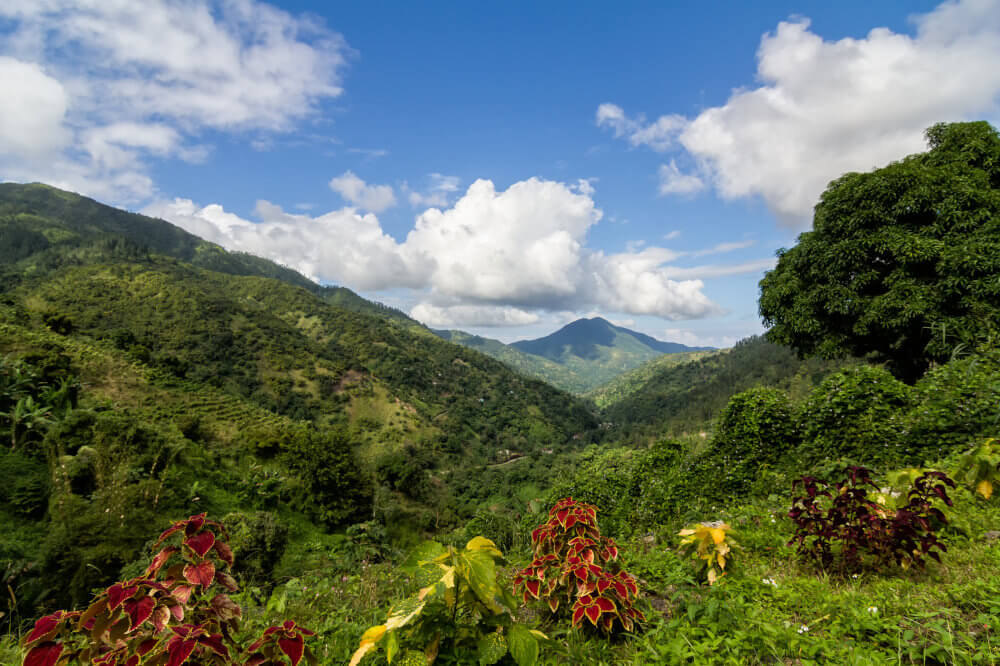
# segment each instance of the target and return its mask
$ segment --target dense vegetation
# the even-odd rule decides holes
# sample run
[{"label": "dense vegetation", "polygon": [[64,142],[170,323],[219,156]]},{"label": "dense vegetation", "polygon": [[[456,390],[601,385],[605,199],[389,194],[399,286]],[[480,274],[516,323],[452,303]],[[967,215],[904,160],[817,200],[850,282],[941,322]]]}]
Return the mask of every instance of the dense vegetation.
[{"label": "dense vegetation", "polygon": [[800,235],[795,248],[780,251],[777,267],[761,281],[760,313],[770,326],[769,338],[804,352],[832,358],[850,354],[884,362],[902,380],[912,384],[934,362],[946,362],[956,345],[973,345],[987,331],[996,334],[1000,292],[996,277],[1000,272],[1000,133],[986,122],[935,125],[925,132],[931,149],[865,174],[848,173],[831,183],[816,206],[813,229]]},{"label": "dense vegetation", "polygon": [[551,334],[538,339],[518,341],[507,345],[499,341],[452,330],[434,332],[444,339],[475,349],[495,358],[526,375],[536,377],[564,390],[579,394],[585,393],[614,380],[621,374],[654,359],[686,357],[710,348],[690,347],[678,343],[664,342],[638,332],[614,325],[600,317],[576,320]]},{"label": "dense vegetation", "polygon": [[[153,248],[99,226],[100,213],[92,213],[88,235],[41,213],[42,241],[18,227],[6,258],[0,318],[0,448],[0,571],[9,594],[0,603],[0,662],[52,666],[62,654],[101,654],[106,664],[148,653],[150,663],[233,663],[296,664],[309,648],[322,663],[663,663],[987,664],[1000,660],[1000,454],[1000,352],[994,332],[999,315],[988,297],[1000,274],[988,260],[974,293],[977,332],[910,349],[918,376],[862,359],[799,359],[792,350],[760,338],[671,367],[648,368],[609,392],[600,420],[573,397],[512,372],[492,359],[441,340],[398,313],[252,268],[218,271],[168,252],[186,238],[161,232],[170,243]],[[932,150],[974,158],[992,144],[976,125],[932,129]],[[173,523],[164,538],[177,538],[147,566],[150,542]],[[49,191],[83,216],[94,204]],[[928,292],[947,291],[950,278],[925,274]],[[31,185],[23,196],[41,211],[45,189]],[[215,547],[223,528],[203,521],[201,511],[228,527],[229,545]],[[847,178],[833,184],[824,201],[834,199]],[[3,223],[25,215],[10,204]],[[856,353],[883,354],[859,341]],[[906,253],[882,258],[908,266]],[[799,344],[803,354],[831,351]]]}]

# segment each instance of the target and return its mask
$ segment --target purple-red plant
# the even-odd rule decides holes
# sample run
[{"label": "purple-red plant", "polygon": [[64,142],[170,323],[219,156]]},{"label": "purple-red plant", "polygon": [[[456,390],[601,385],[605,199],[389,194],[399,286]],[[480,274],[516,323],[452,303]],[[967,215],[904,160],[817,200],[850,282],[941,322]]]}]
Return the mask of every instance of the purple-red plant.
[{"label": "purple-red plant", "polygon": [[916,479],[907,494],[906,503],[893,511],[869,498],[869,489],[879,490],[871,477],[871,470],[864,467],[852,466],[845,469],[846,478],[833,484],[808,475],[795,482],[793,488],[801,486],[804,494],[795,497],[788,515],[796,524],[796,531],[789,545],[795,544],[801,557],[813,560],[825,569],[832,569],[844,573],[855,572],[867,566],[878,568],[893,563],[906,568],[912,565],[922,567],[927,556],[940,562],[940,553],[947,549],[935,536],[936,529],[947,522],[945,515],[934,503],[938,500],[951,507],[952,502],[947,493],[947,487],[955,487],[955,482],[942,472],[928,471]]},{"label": "purple-red plant", "polygon": [[156,553],[142,576],[113,584],[97,596],[85,611],[59,611],[39,619],[24,641],[26,653],[22,666],[52,666],[69,663],[94,664],[105,666],[179,666],[183,664],[207,664],[222,666],[247,663],[253,666],[287,664],[297,666],[303,657],[314,661],[302,638],[313,634],[290,621],[267,629],[261,639],[244,651],[234,638],[243,611],[226,593],[237,591],[237,583],[229,573],[234,562],[225,527],[201,514],[176,522],[161,534],[153,548]]},{"label": "purple-red plant", "polygon": [[532,532],[533,562],[517,574],[513,582],[514,593],[526,603],[533,599],[545,602],[552,613],[557,613],[560,607],[571,608],[572,626],[580,626],[584,618],[606,633],[611,633],[617,626],[631,632],[646,618],[634,605],[638,595],[638,587],[634,578],[614,565],[619,552],[614,540],[601,535],[596,519],[597,507],[565,497],[549,511],[549,519]]}]

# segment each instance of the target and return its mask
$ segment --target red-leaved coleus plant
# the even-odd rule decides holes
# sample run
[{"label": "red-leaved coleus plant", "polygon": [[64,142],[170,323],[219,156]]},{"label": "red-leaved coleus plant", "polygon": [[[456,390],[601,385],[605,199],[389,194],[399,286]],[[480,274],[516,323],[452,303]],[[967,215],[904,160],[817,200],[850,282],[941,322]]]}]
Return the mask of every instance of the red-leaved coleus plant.
[{"label": "red-leaved coleus plant", "polygon": [[230,571],[234,562],[225,527],[201,514],[177,522],[162,533],[152,549],[159,549],[143,576],[116,583],[99,594],[85,611],[57,612],[39,619],[24,641],[26,652],[22,666],[53,666],[67,664],[93,664],[103,666],[174,666],[251,664],[257,666],[298,665],[303,658],[316,663],[302,636],[314,635],[291,621],[267,629],[262,638],[244,651],[234,638],[243,611],[226,593],[238,590]]},{"label": "red-leaved coleus plant", "polygon": [[577,628],[586,619],[594,626],[609,634],[618,627],[632,632],[646,618],[634,605],[638,595],[638,587],[634,578],[616,566],[618,550],[614,540],[601,535],[596,519],[597,507],[565,497],[549,510],[549,520],[532,532],[533,560],[530,565],[519,572],[513,582],[514,593],[527,603],[533,599],[544,601],[554,615],[560,607],[571,608],[572,625]]}]

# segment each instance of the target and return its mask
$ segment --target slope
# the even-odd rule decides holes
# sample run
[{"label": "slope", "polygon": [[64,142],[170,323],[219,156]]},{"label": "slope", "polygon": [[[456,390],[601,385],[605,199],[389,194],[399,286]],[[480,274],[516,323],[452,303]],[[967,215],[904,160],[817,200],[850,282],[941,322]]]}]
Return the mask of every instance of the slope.
[{"label": "slope", "polygon": [[771,386],[788,391],[794,400],[801,399],[828,374],[839,367],[856,361],[825,361],[817,359],[800,360],[791,349],[771,343],[759,336],[753,336],[739,342],[732,348],[693,361],[659,369],[616,401],[613,396],[602,394],[607,406],[603,411],[604,417],[624,439],[646,439],[668,433],[677,433],[709,423],[719,414],[732,395],[755,386]]}]

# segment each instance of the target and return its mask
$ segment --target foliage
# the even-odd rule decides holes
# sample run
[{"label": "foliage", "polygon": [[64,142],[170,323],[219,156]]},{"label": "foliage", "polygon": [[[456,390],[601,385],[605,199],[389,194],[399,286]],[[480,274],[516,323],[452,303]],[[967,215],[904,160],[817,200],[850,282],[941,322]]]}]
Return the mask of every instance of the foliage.
[{"label": "foliage", "polygon": [[951,506],[946,490],[956,483],[942,472],[928,471],[915,479],[904,504],[891,513],[884,506],[869,498],[869,488],[879,489],[871,477],[871,469],[851,465],[845,470],[846,478],[830,483],[807,475],[795,483],[805,494],[794,497],[789,516],[796,524],[796,532],[790,544],[795,543],[800,556],[839,573],[853,573],[868,568],[879,569],[893,563],[908,569],[911,565],[923,567],[925,555],[940,562],[940,552],[947,550],[934,533],[947,521],[943,512],[934,505],[935,498]]},{"label": "foliage", "polygon": [[785,390],[795,402],[800,400],[831,371],[856,361],[826,361],[818,359],[800,360],[789,347],[771,343],[758,335],[740,341],[730,349],[712,353],[691,362],[660,368],[636,385],[630,393],[607,405],[604,410],[604,420],[612,425],[612,432],[622,439],[644,443],[667,434],[678,435],[685,432],[705,431],[735,394],[759,386]]},{"label": "foliage", "polygon": [[678,550],[685,554],[690,553],[691,559],[700,561],[700,574],[703,574],[709,585],[714,585],[720,575],[726,575],[726,566],[731,562],[733,549],[739,547],[731,533],[731,526],[720,521],[713,523],[700,523],[686,528],[677,533],[682,539]]},{"label": "foliage", "polygon": [[778,389],[758,387],[734,395],[729,401],[721,416],[710,446],[710,452],[721,459],[721,465],[732,480],[729,490],[733,495],[745,491],[762,467],[771,466],[787,457],[799,444],[799,434],[792,407],[787,395]]},{"label": "foliage", "polygon": [[967,484],[986,500],[990,499],[1000,481],[1000,442],[994,438],[990,438],[980,445],[962,455],[958,460],[952,475],[956,479]]},{"label": "foliage", "polygon": [[799,418],[801,423],[804,455],[809,463],[844,457],[871,464],[919,461],[918,451],[908,451],[905,445],[905,417],[911,403],[913,390],[894,378],[889,372],[881,368],[869,366],[859,366],[839,371],[826,378],[810,395],[801,408]]},{"label": "foliage", "polygon": [[177,666],[188,662],[224,665],[242,663],[258,666],[285,664],[297,665],[304,656],[314,662],[304,638],[313,634],[290,621],[268,628],[260,638],[244,650],[234,637],[242,611],[227,593],[237,591],[237,585],[229,572],[234,560],[224,527],[201,514],[176,522],[162,533],[152,548],[158,551],[142,575],[116,583],[98,594],[85,611],[57,611],[36,621],[33,630],[24,638],[24,666],[47,666],[74,661],[115,666],[146,664]]},{"label": "foliage", "polygon": [[769,328],[768,339],[795,347],[800,353],[828,358],[871,355],[887,363],[895,376],[912,385],[932,363],[948,361],[956,346],[973,342],[985,328],[996,332],[996,310],[1000,305],[1000,292],[995,287],[1000,268],[1000,134],[986,122],[937,124],[926,132],[930,150],[865,174],[849,173],[832,182],[816,207],[812,231],[801,234],[795,248],[779,251],[777,266],[761,280],[760,312]]},{"label": "foliage", "polygon": [[619,551],[614,540],[601,535],[597,522],[595,506],[564,497],[550,509],[548,520],[532,532],[533,561],[518,573],[513,582],[513,588],[526,604],[532,599],[544,601],[553,615],[561,608],[570,610],[573,627],[579,627],[584,618],[604,633],[609,634],[619,628],[632,632],[645,620],[644,614],[634,606],[639,593],[635,579],[622,569],[613,566]]},{"label": "foliage", "polygon": [[385,623],[371,627],[364,634],[350,664],[355,666],[370,652],[384,647],[389,664],[399,655],[418,654],[425,664],[433,663],[440,654],[448,654],[466,661],[473,658],[486,665],[495,663],[509,653],[519,666],[531,666],[537,662],[539,648],[538,641],[546,636],[515,622],[512,613],[516,602],[496,581],[496,567],[505,561],[493,542],[482,537],[474,537],[460,550],[433,542],[426,542],[415,550],[403,565],[403,569],[412,573],[422,586],[418,593],[394,605],[390,610]]}]

